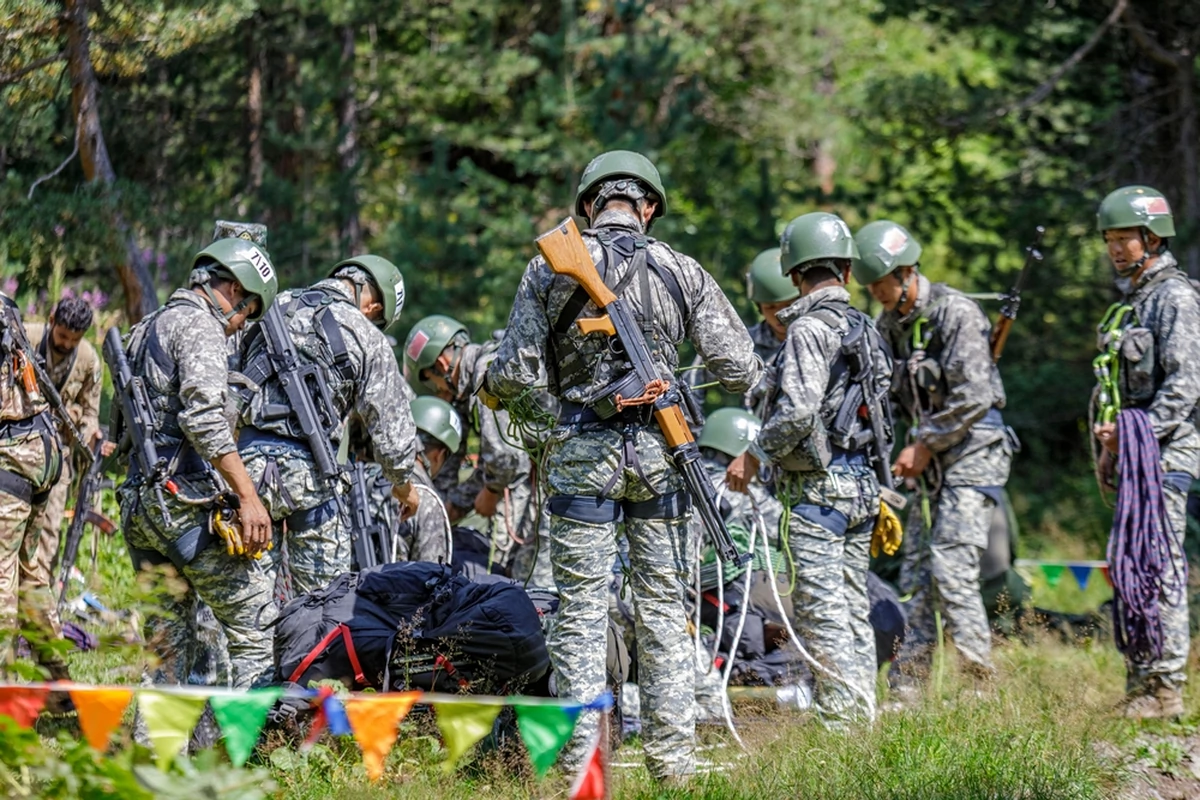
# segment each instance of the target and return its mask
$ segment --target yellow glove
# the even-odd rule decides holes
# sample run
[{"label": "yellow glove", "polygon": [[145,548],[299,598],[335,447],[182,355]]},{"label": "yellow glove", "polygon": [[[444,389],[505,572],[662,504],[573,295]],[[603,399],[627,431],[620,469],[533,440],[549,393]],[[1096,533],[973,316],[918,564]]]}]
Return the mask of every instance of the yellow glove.
[{"label": "yellow glove", "polygon": [[496,411],[501,408],[501,400],[489,392],[486,377],[481,384],[476,393],[480,401],[491,410]]},{"label": "yellow glove", "polygon": [[881,550],[889,556],[893,555],[898,551],[903,540],[903,532],[901,523],[891,507],[881,501],[880,506],[880,511],[873,533],[870,548],[870,556],[877,557]]},{"label": "yellow glove", "polygon": [[[224,509],[218,507],[213,513],[213,530],[226,542],[227,555],[245,555],[245,548],[241,538],[241,526],[235,519],[228,521],[223,518]],[[237,512],[233,512],[234,517]]]}]

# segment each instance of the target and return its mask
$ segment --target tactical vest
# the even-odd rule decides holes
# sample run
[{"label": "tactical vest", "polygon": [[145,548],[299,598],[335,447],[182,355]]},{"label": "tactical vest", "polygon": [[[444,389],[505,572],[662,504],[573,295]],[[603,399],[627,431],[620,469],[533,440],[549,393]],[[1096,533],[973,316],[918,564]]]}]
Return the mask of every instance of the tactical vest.
[{"label": "tactical vest", "polygon": [[132,351],[128,354],[131,370],[134,375],[145,375],[148,362],[153,362],[167,378],[166,390],[162,390],[150,381],[145,381],[145,387],[154,415],[154,431],[147,432],[161,455],[169,459],[180,449],[185,437],[177,419],[183,408],[179,390],[178,366],[162,344],[157,329],[157,325],[162,315],[169,309],[183,305],[181,300],[169,300],[165,305],[148,316],[142,323],[144,333],[138,341],[133,343]]},{"label": "tactical vest", "polygon": [[[596,267],[601,278],[607,284],[607,275],[617,266],[628,261],[630,266],[620,281],[610,288],[619,298],[633,280],[638,280],[642,309],[636,313],[652,356],[658,356],[665,348],[675,346],[656,331],[654,324],[654,302],[649,283],[649,276],[652,272],[664,285],[685,321],[689,314],[681,285],[673,272],[658,263],[648,248],[655,240],[640,233],[621,228],[586,229],[585,234],[596,237],[601,246],[603,257]],[[571,329],[590,299],[583,287],[577,287],[552,324],[550,337],[551,353],[551,380],[558,396],[570,389],[590,382],[601,360],[620,359],[632,370],[632,365],[619,353],[612,351],[607,343],[571,335]]]},{"label": "tactical vest", "polygon": [[933,283],[930,288],[929,303],[912,326],[906,357],[902,360],[897,360],[894,366],[893,386],[909,386],[910,377],[918,393],[913,399],[920,409],[928,411],[942,408],[948,395],[949,388],[940,364],[940,358],[945,345],[937,329],[930,327],[930,319],[934,313],[953,297],[962,294],[944,284]]}]

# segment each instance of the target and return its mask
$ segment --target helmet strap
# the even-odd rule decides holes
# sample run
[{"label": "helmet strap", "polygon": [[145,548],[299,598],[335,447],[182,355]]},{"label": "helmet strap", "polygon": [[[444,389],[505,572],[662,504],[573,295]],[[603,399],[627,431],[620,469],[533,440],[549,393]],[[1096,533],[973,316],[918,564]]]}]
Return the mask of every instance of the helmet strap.
[{"label": "helmet strap", "polygon": [[917,265],[912,265],[912,271],[902,283],[901,288],[901,293],[897,307],[902,308],[908,301],[910,288],[917,273],[918,269]]},{"label": "helmet strap", "polygon": [[1146,262],[1153,257],[1157,257],[1163,253],[1166,248],[1160,244],[1160,246],[1154,253],[1150,252],[1146,234],[1147,230],[1143,225],[1139,229],[1139,236],[1143,245],[1143,256],[1135,262],[1124,269],[1117,269],[1117,274],[1121,277],[1129,277],[1135,274],[1142,269]]}]

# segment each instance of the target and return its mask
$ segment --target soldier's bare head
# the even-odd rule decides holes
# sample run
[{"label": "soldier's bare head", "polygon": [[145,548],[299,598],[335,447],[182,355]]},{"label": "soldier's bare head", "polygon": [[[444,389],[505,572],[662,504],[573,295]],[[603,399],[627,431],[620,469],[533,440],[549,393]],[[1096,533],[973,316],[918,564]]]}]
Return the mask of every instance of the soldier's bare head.
[{"label": "soldier's bare head", "polygon": [[93,309],[82,299],[73,297],[61,299],[50,316],[49,346],[59,355],[64,356],[71,354],[77,347],[93,321]]}]

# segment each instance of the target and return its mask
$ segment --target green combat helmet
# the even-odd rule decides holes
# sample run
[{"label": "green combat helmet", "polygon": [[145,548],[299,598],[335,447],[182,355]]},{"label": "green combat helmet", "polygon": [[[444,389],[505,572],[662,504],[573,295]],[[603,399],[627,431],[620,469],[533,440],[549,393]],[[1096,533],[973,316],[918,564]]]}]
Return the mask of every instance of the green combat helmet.
[{"label": "green combat helmet", "polygon": [[384,309],[382,319],[375,321],[375,325],[383,330],[390,328],[402,311],[405,300],[405,287],[403,278],[397,267],[387,259],[374,255],[361,255],[344,260],[335,265],[329,274],[329,277],[343,277],[355,283],[355,303],[360,303],[362,286],[351,272],[341,276],[337,274],[347,267],[356,267],[366,272],[379,290]]},{"label": "green combat helmet", "polygon": [[852,265],[852,275],[862,286],[874,283],[901,267],[917,265],[922,252],[921,244],[902,226],[889,220],[878,220],[865,225],[854,237],[860,256]]},{"label": "green combat helmet", "polygon": [[812,212],[793,219],[784,230],[781,239],[780,267],[782,275],[788,275],[797,268],[806,269],[810,266],[828,266],[828,262],[833,259],[858,260],[859,252],[848,226],[839,216],[825,212]]},{"label": "green combat helmet", "polygon": [[799,291],[787,276],[782,274],[780,268],[780,248],[776,247],[763,251],[754,258],[747,274],[748,292],[750,300],[759,304],[767,304],[791,301],[798,297]]},{"label": "green combat helmet", "polygon": [[442,351],[460,335],[464,338],[469,336],[466,326],[451,317],[440,315],[432,315],[422,319],[411,329],[405,343],[404,352],[405,368],[414,387],[421,383],[420,373],[434,364]]},{"label": "green combat helmet", "polygon": [[1113,229],[1144,227],[1159,237],[1165,239],[1176,235],[1171,209],[1164,195],[1151,187],[1135,185],[1123,187],[1112,192],[1102,201],[1097,214],[1097,226],[1101,233]]},{"label": "green combat helmet", "polygon": [[657,207],[653,218],[664,216],[667,211],[666,195],[658,170],[648,158],[636,152],[624,150],[614,150],[599,155],[590,162],[581,175],[574,206],[575,214],[582,218],[587,218],[584,207],[585,202],[602,182],[621,177],[633,178],[647,185],[656,195]]},{"label": "green combat helmet", "polygon": [[762,423],[757,416],[746,410],[734,408],[720,408],[709,415],[704,425],[697,443],[699,448],[710,448],[735,458],[743,454],[758,435]]},{"label": "green combat helmet", "polygon": [[[256,296],[260,299],[260,306],[256,314],[249,318],[253,320],[260,319],[273,302],[278,290],[278,283],[275,271],[265,251],[251,241],[235,237],[220,239],[211,243],[194,257],[189,286],[201,285],[209,299],[216,308],[220,307],[209,283],[212,277],[222,275],[236,279],[247,293],[247,297],[223,316],[227,321],[236,315]],[[212,266],[211,261],[216,261],[216,267]]]},{"label": "green combat helmet", "polygon": [[457,452],[463,435],[461,418],[450,404],[438,398],[430,396],[422,396],[413,400],[410,405],[412,416],[417,429],[424,432],[446,446],[451,453]]}]

